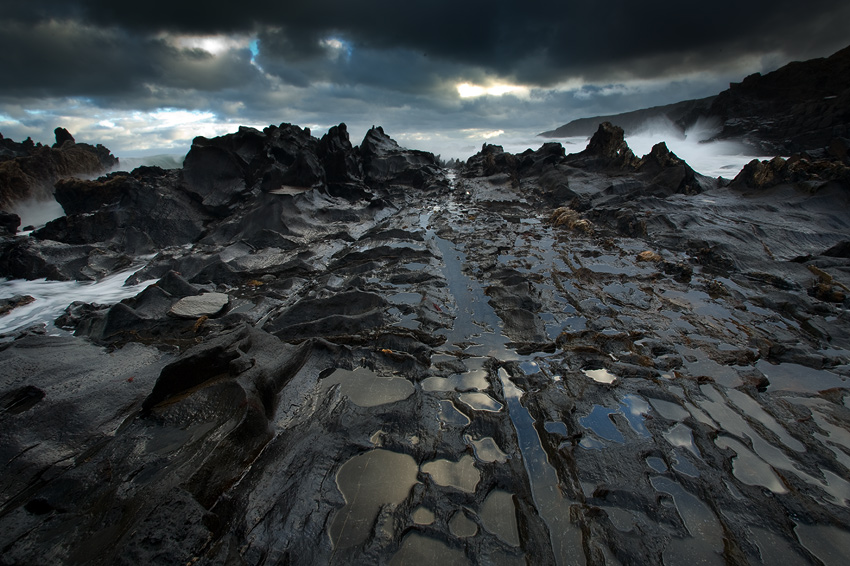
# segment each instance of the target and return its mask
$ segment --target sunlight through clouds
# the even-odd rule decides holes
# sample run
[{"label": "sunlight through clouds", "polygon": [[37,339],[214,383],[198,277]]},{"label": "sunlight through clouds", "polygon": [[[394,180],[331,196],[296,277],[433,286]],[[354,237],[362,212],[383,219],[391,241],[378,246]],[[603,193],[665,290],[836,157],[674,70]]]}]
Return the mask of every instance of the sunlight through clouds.
[{"label": "sunlight through clouds", "polygon": [[482,86],[469,83],[463,83],[455,85],[460,98],[473,98],[487,95],[490,96],[502,96],[508,94],[523,98],[527,98],[530,93],[530,88],[525,86],[502,84],[497,83],[490,86]]},{"label": "sunlight through clouds", "polygon": [[207,52],[213,55],[219,55],[229,50],[238,49],[251,49],[254,38],[248,36],[230,35],[199,36],[162,34],[160,38],[175,47],[182,49],[199,49]]}]

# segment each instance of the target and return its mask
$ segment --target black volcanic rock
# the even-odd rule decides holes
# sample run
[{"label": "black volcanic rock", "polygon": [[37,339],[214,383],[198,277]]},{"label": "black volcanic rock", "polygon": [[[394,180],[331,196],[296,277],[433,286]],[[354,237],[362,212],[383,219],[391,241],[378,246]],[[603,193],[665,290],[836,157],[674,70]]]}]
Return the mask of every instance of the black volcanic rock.
[{"label": "black volcanic rock", "polygon": [[850,167],[842,161],[837,160],[819,159],[811,160],[796,154],[787,160],[781,157],[776,157],[770,160],[753,160],[744,167],[741,171],[732,181],[730,186],[734,188],[747,188],[765,189],[784,184],[791,184],[802,190],[814,191],[830,182],[839,183],[850,190]]},{"label": "black volcanic rock", "polygon": [[346,124],[342,123],[337,126],[331,127],[318,144],[317,153],[324,167],[327,182],[330,186],[354,184],[361,181],[362,173],[360,164],[351,144]]},{"label": "black volcanic rock", "polygon": [[403,149],[378,126],[370,129],[366,134],[360,146],[360,156],[362,161],[364,173],[368,180],[383,186],[395,184],[413,186],[417,188],[424,188],[430,178],[434,177],[440,172],[437,161],[433,154],[424,151]]},{"label": "black volcanic rock", "polygon": [[694,194],[702,191],[703,187],[697,177],[697,173],[683,160],[670,151],[663,141],[653,146],[650,152],[639,160],[635,167],[638,172],[644,175],[652,176],[648,184],[654,186],[663,188],[669,194]]},{"label": "black volcanic rock", "polygon": [[834,138],[850,138],[850,46],[826,58],[820,58],[802,62],[793,62],[765,75],[753,74],[714,97],[689,101],[614,115],[580,119],[539,135],[546,137],[560,137],[588,135],[596,125],[608,121],[623,128],[629,133],[634,133],[647,123],[662,120],[684,132],[700,120],[720,124],[720,130],[712,139],[735,139],[743,141],[759,152],[776,155],[787,155],[804,151],[820,150],[829,146]]},{"label": "black volcanic rock", "polygon": [[[375,130],[363,148],[351,148],[342,126],[318,141],[306,130],[284,125],[203,142],[237,164],[242,188],[208,194],[225,204],[208,206],[179,173],[145,168],[92,181],[64,181],[58,195],[70,215],[33,237],[0,237],[0,276],[9,271],[85,280],[116,271],[122,260],[144,265],[125,281],[154,283],[115,303],[96,286],[31,284],[33,301],[23,296],[0,306],[0,387],[0,563],[17,564],[394,564],[423,549],[444,563],[505,564],[603,563],[608,553],[623,564],[647,564],[688,555],[692,562],[774,563],[776,547],[789,564],[818,561],[817,530],[840,541],[850,520],[842,454],[833,441],[849,431],[850,339],[846,321],[850,283],[847,190],[835,182],[820,190],[732,190],[695,173],[662,143],[637,160],[611,126],[578,158],[556,143],[515,155],[489,145],[452,175]],[[53,327],[14,322],[46,305],[43,290],[53,287],[70,303]],[[741,475],[748,459],[781,453],[781,467]],[[143,235],[156,256],[129,257],[130,234]],[[208,298],[216,304],[181,312],[180,306]],[[274,185],[311,177],[322,186]],[[614,526],[639,520],[640,536]],[[691,513],[680,513],[683,502],[699,512],[695,530]],[[42,238],[93,240],[76,245]],[[78,289],[95,302],[72,301]],[[364,153],[375,168],[366,174]]]},{"label": "black volcanic rock", "polygon": [[152,167],[137,168],[132,174],[115,174],[96,181],[67,180],[57,183],[57,199],[66,211],[67,216],[57,218],[32,234],[38,240],[53,240],[70,244],[102,244],[132,254],[149,253],[163,247],[191,243],[201,235],[211,217],[182,187],[179,181],[179,173]]},{"label": "black volcanic rock", "polygon": [[20,226],[21,220],[19,216],[15,214],[0,210],[0,236],[11,236],[15,235],[19,226]]},{"label": "black volcanic rock", "polygon": [[132,258],[124,253],[106,249],[97,245],[71,244],[48,240],[40,241],[33,238],[20,238],[0,243],[0,273],[3,277],[27,279],[45,278],[60,281],[76,280],[87,281],[95,280],[121,269],[127,268],[132,262]]},{"label": "black volcanic rock", "polygon": [[66,142],[72,144],[76,143],[74,138],[67,129],[61,127],[57,127],[54,131],[56,141],[55,142],[52,147],[55,148],[61,148]]},{"label": "black volcanic rock", "polygon": [[607,122],[603,122],[590,140],[586,149],[579,153],[568,156],[566,162],[573,167],[586,168],[597,170],[626,169],[633,168],[637,165],[638,160],[624,139],[624,129]]},{"label": "black volcanic rock", "polygon": [[99,144],[95,146],[83,143],[73,143],[73,137],[61,128],[57,128],[57,143],[60,137],[63,141],[52,148],[40,145],[33,145],[31,141],[18,144],[2,139],[6,159],[0,159],[0,209],[11,207],[14,203],[29,199],[47,200],[52,199],[54,185],[57,180],[77,176],[94,176],[117,165],[118,161],[108,149]]},{"label": "black volcanic rock", "polygon": [[785,154],[827,147],[834,137],[850,137],[850,46],[828,57],[801,62],[793,62],[763,76],[758,73],[748,76],[740,83],[734,83],[715,99],[707,113],[710,117],[718,117],[724,125],[716,139],[742,138],[770,153]]}]

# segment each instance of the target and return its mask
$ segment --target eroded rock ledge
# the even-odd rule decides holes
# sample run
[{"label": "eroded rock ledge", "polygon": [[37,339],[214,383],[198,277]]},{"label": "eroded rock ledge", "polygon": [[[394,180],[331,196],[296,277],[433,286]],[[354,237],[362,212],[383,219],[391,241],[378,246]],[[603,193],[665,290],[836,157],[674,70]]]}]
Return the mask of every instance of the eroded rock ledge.
[{"label": "eroded rock ledge", "polygon": [[[155,281],[135,296],[113,304],[73,302],[54,326],[19,330],[0,338],[0,542],[3,564],[63,563],[134,564],[404,563],[426,554],[432,562],[507,564],[673,564],[686,560],[713,563],[835,563],[850,536],[850,485],[846,479],[850,449],[850,332],[846,323],[850,277],[848,185],[841,174],[819,182],[839,165],[784,162],[753,165],[731,185],[699,175],[660,143],[645,157],[634,156],[618,128],[603,124],[585,151],[569,156],[558,143],[514,155],[489,145],[456,171],[443,170],[432,155],[404,149],[377,127],[355,148],[342,124],[316,140],[308,130],[286,124],[195,141],[182,171],[143,168],[90,181],[61,181],[56,193],[67,214],[31,235],[0,239],[0,276],[89,280],[138,264],[129,282]],[[6,307],[27,308],[21,296]]]}]

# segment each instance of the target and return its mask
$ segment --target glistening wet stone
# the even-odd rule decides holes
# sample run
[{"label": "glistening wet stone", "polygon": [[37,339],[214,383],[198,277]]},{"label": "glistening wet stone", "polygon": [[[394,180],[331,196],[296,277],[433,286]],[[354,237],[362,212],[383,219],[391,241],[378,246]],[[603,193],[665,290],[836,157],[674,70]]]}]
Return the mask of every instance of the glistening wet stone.
[{"label": "glistening wet stone", "polygon": [[230,299],[228,295],[223,293],[206,293],[201,295],[186,297],[182,298],[171,307],[170,312],[173,316],[184,318],[198,318],[202,316],[213,316],[219,314],[227,305]]}]

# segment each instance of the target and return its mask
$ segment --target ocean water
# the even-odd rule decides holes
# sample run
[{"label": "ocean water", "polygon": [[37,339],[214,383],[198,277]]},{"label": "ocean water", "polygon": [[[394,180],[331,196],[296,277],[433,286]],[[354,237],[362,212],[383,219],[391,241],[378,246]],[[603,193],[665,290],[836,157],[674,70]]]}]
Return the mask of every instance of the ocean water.
[{"label": "ocean water", "polygon": [[0,278],[0,299],[21,295],[30,295],[36,300],[31,303],[14,309],[5,315],[0,316],[0,334],[39,324],[46,324],[50,333],[59,333],[58,329],[53,325],[53,321],[61,315],[70,303],[77,301],[102,304],[113,304],[125,298],[135,296],[155,280],[151,280],[134,285],[124,285],[125,281],[140,268],[141,264],[130,269],[104,278],[97,282],[51,281],[40,279],[30,281],[19,279],[8,280]]},{"label": "ocean water", "polygon": [[[60,204],[53,199],[47,200],[31,199],[17,204],[9,211],[18,215],[21,219],[20,228],[31,226],[38,228],[50,221],[65,214]],[[141,166],[156,166],[166,169],[174,169],[181,168],[186,154],[162,154],[139,157],[119,157],[119,164],[103,174],[119,171],[130,171]]]}]

